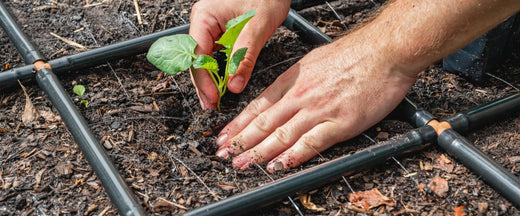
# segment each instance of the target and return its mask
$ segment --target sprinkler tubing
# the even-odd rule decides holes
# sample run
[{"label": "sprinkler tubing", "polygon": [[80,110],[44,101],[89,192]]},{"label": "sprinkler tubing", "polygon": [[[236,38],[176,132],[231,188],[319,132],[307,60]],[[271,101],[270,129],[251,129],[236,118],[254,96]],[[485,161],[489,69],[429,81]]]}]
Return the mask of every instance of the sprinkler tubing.
[{"label": "sprinkler tubing", "polygon": [[[63,57],[49,62],[55,64],[59,71],[72,70],[98,63],[104,62],[108,59],[115,59],[124,57],[142,52],[147,49],[154,40],[161,36],[136,46],[128,42],[138,43],[140,38],[134,39],[105,47],[92,50],[67,57],[75,56],[80,59]],[[447,119],[453,125],[460,130],[468,130],[474,126],[482,125],[487,121],[496,119],[497,110],[510,110],[511,104],[518,106],[518,97],[520,93],[511,97],[503,99],[496,104],[489,104],[467,112],[457,114]],[[403,135],[378,145],[354,154],[354,158],[362,158],[366,152],[376,152],[383,153],[378,156],[387,154],[392,151],[396,154],[400,154],[405,150],[410,150],[402,146],[415,146],[420,147],[425,144],[417,144],[418,141],[427,142],[432,139],[433,129],[429,126],[425,126],[411,131]],[[295,12],[291,10],[288,17],[289,20],[284,23],[291,29],[296,30],[299,28],[305,30],[298,33],[307,34],[311,34],[311,36],[301,38],[309,38],[320,43],[331,42],[330,38],[322,33]],[[19,79],[25,79],[32,78],[33,74],[33,67],[31,65],[19,68],[0,73],[0,86],[4,86],[13,82]],[[30,42],[23,35],[15,37],[23,39],[13,41],[24,57],[27,63],[31,63],[41,59],[37,50],[33,48]],[[58,89],[60,92],[59,87],[47,84],[54,83],[60,84],[52,71],[47,69],[42,69],[42,76],[38,71],[37,80],[41,88],[50,88],[50,91]],[[417,110],[410,119],[414,119],[415,124],[422,124],[432,116],[423,110]],[[455,131],[451,130],[447,130],[441,134],[448,134],[445,139],[450,143],[465,143],[459,139],[465,137],[453,135]],[[3,28],[17,33],[22,31],[11,30],[9,26],[15,22],[11,19],[0,19]],[[363,161],[357,159],[359,169],[378,160],[373,160]],[[355,164],[356,160],[350,159],[344,159],[343,157],[327,163],[334,163],[342,159]],[[308,170],[308,172],[319,172],[320,166]],[[185,25],[176,28],[185,28],[180,31],[186,31],[189,27]],[[493,161],[485,163],[492,167],[496,167]],[[2,6],[2,15],[7,12]],[[471,150],[471,145],[465,149],[467,151]],[[291,176],[281,179],[287,181]],[[307,187],[314,187],[310,183]],[[224,214],[231,213],[227,210]],[[402,145],[396,144],[402,141]],[[106,155],[101,147],[102,153]],[[163,31],[154,34],[164,33]],[[285,193],[281,198],[286,197]],[[123,182],[122,186],[127,186]],[[396,152],[395,149],[401,149]]]},{"label": "sprinkler tubing", "polygon": [[[454,115],[443,120],[448,122],[453,129],[444,130],[437,138],[438,145],[457,159],[476,174],[482,177],[484,181],[508,200],[520,210],[520,180],[479,149],[474,146],[470,141],[460,134],[478,128],[484,124],[513,113],[520,111],[520,92],[513,95],[464,112],[457,113]],[[432,120],[432,114],[426,111],[409,99],[405,99],[400,106],[404,113],[408,113],[410,122],[415,123],[415,127],[420,127],[426,124],[425,121],[417,121],[417,119],[427,120],[428,119]]]},{"label": "sprinkler tubing", "polygon": [[45,68],[36,73],[36,80],[40,87],[48,96],[51,101],[58,110],[63,121],[79,146],[90,165],[95,172],[96,176],[102,183],[112,202],[117,207],[118,211],[121,215],[145,215],[141,206],[136,200],[132,193],[120,175],[112,162],[98,140],[89,128],[85,120],[79,112],[74,104],[54,73],[50,70]]},{"label": "sprinkler tubing", "polygon": [[[76,70],[101,64],[108,60],[119,59],[145,52],[153,42],[162,37],[175,34],[183,34],[188,33],[189,28],[189,24],[175,27],[162,31],[110,45],[71,55],[51,60],[48,62],[54,72],[58,74],[67,71]],[[302,39],[310,41],[320,44],[326,43],[332,41],[330,37],[320,32],[317,28],[313,26],[297,13],[291,9],[284,24],[288,28],[302,35]],[[0,89],[12,86],[17,83],[17,80],[25,80],[34,78],[34,66],[31,65],[34,61],[25,66],[8,70],[0,73]],[[30,44],[25,41],[24,44]]]},{"label": "sprinkler tubing", "polygon": [[310,23],[293,9],[290,9],[287,17],[283,24],[285,26],[291,30],[295,32],[306,42],[314,44],[325,44],[331,42],[332,40],[330,37],[323,33],[317,28]]},{"label": "sprinkler tubing", "polygon": [[440,134],[437,139],[437,144],[449,153],[454,156],[467,167],[479,176],[482,176],[484,181],[503,196],[520,210],[520,182],[518,178],[509,172],[499,164],[473,145],[472,143],[453,129],[447,129]]},{"label": "sprinkler tubing", "polygon": [[239,215],[283,199],[297,192],[309,190],[339,178],[343,175],[348,175],[372,165],[376,164],[408,151],[425,147],[428,143],[434,141],[437,135],[434,129],[430,126],[426,126],[409,131],[406,133],[357,152],[348,156],[344,156],[311,168],[299,172],[275,181],[247,192],[242,193],[227,199],[204,206],[186,213],[185,216],[222,215]]},{"label": "sprinkler tubing", "polygon": [[488,122],[490,122],[497,118],[506,117],[507,115],[519,110],[520,108],[520,93],[518,93],[502,99],[501,99],[483,106],[480,106],[465,112],[458,113],[444,120],[450,123],[452,127],[457,128],[456,131],[460,133],[464,133],[474,128],[479,127]]},{"label": "sprinkler tubing", "polygon": [[[500,182],[489,184],[495,189],[516,205],[519,199],[520,193],[516,194],[518,190],[518,180],[490,159],[470,145],[456,146],[464,143],[462,135],[454,136],[451,130],[445,130],[438,138],[435,130],[429,124],[418,128],[396,137],[348,156],[344,156],[328,162],[275,181],[269,184],[215,203],[190,211],[184,215],[238,215],[283,199],[299,191],[306,191],[338,178],[342,175],[346,175],[383,161],[390,157],[418,150],[437,140],[448,152],[463,156],[461,162],[486,179],[486,172],[492,173],[487,179]],[[511,114],[520,112],[517,99],[519,94],[518,94],[481,106],[466,112],[467,117],[474,120],[472,125],[482,125],[491,121],[499,120],[497,118],[474,118],[481,112],[491,112],[483,108],[491,109]],[[403,111],[396,111],[421,122],[433,116],[406,97],[398,107]],[[501,109],[493,109],[490,104],[500,104]],[[465,163],[473,163],[483,167],[471,168],[476,165]],[[507,191],[506,187],[513,187],[512,192]],[[463,124],[453,124],[454,130],[459,130],[455,126]],[[447,138],[442,138],[444,133],[449,134]],[[463,151],[470,151],[470,153],[459,153]],[[475,160],[484,160],[479,163]],[[491,176],[498,175],[498,177]]]},{"label": "sprinkler tubing", "polygon": [[[51,101],[58,110],[62,119],[73,136],[98,177],[121,215],[144,215],[142,208],[135,199],[126,184],[118,173],[115,167],[98,141],[89,128],[86,122],[79,112],[67,93],[52,70],[47,68],[42,68],[36,74],[36,80],[40,87],[49,97]],[[4,4],[0,2],[0,20],[2,20],[2,26],[16,47],[22,54],[28,64],[32,64],[36,60],[42,60],[41,55],[36,51],[28,38],[21,32],[19,28],[5,8]]]},{"label": "sprinkler tubing", "polygon": [[[187,33],[190,25],[183,25],[181,26],[175,27],[159,32],[121,42],[114,44],[67,56],[65,56],[52,60],[48,62],[55,73],[59,73],[71,70],[75,70],[87,67],[91,67],[105,62],[108,60],[119,59],[141,53],[146,52],[150,45],[155,41],[161,37],[176,34]],[[0,89],[13,84],[16,84],[17,80],[24,80],[33,78],[34,74],[34,66],[32,65],[28,65],[21,67],[12,69],[0,73]]]},{"label": "sprinkler tubing", "polygon": [[[0,25],[5,31],[13,42],[15,46],[22,56],[26,64],[32,64],[38,60],[42,60],[42,56],[39,52],[33,45],[26,35],[22,32],[12,17],[9,13],[3,2],[0,2]],[[16,82],[16,80],[13,81]]]}]

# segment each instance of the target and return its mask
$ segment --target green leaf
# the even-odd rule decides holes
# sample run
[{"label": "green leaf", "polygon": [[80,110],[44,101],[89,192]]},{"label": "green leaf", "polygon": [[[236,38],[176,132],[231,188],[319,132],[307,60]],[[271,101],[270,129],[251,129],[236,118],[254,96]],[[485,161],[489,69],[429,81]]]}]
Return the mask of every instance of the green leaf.
[{"label": "green leaf", "polygon": [[173,75],[181,71],[187,70],[192,64],[193,58],[195,58],[194,50],[197,45],[196,41],[189,35],[185,34],[178,34],[175,35],[163,37],[154,42],[150,48],[147,55],[147,59],[158,68],[168,74]]},{"label": "green leaf", "polygon": [[212,58],[211,56],[205,55],[200,55],[202,56],[197,56],[193,63],[193,67],[196,69],[202,68],[212,72],[218,72],[219,68],[216,59]]},{"label": "green leaf", "polygon": [[256,14],[256,10],[250,10],[244,14],[233,19],[229,21],[226,25],[226,31],[216,43],[220,44],[229,49],[230,47],[232,50],[232,47],[238,37],[238,36],[244,27],[251,18]]},{"label": "green leaf", "polygon": [[244,58],[245,55],[248,48],[246,47],[244,48],[238,49],[233,55],[231,58],[229,65],[228,72],[231,75],[235,74],[236,70],[237,70],[240,63]]},{"label": "green leaf", "polygon": [[80,102],[85,105],[86,109],[88,106],[88,101],[86,100],[81,100]]},{"label": "green leaf", "polygon": [[73,88],[73,92],[77,94],[79,96],[83,96],[84,92],[85,94],[86,88],[82,85],[75,85]]}]

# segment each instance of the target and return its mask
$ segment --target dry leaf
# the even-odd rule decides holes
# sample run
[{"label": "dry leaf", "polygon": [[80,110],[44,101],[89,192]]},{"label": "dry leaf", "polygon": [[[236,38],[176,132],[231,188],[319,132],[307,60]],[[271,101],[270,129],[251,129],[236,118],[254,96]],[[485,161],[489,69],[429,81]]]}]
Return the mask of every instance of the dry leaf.
[{"label": "dry leaf", "polygon": [[317,207],[311,200],[311,196],[307,193],[300,193],[298,194],[300,201],[305,208],[310,210],[317,211],[323,211],[326,209],[319,207]]},{"label": "dry leaf", "polygon": [[165,199],[165,198],[160,197],[153,203],[152,208],[154,212],[167,210],[170,209],[180,208],[181,209],[187,210],[187,208],[180,204],[174,203]]},{"label": "dry leaf", "polygon": [[453,215],[456,216],[464,216],[467,214],[463,211],[465,207],[466,206],[456,206],[458,207],[453,207],[454,213]]},{"label": "dry leaf", "polygon": [[38,107],[39,113],[39,115],[43,117],[44,118],[46,122],[51,123],[56,123],[61,121],[61,117],[54,112],[48,107],[40,107],[42,106]]},{"label": "dry leaf", "polygon": [[424,196],[426,193],[424,190],[424,185],[425,184],[421,183],[418,185],[418,189],[423,193]]},{"label": "dry leaf", "polygon": [[429,185],[428,183],[428,188],[432,190],[435,194],[441,197],[447,196],[446,195],[449,190],[448,182],[444,179],[438,176],[431,179]]},{"label": "dry leaf", "polygon": [[373,188],[372,190],[366,191],[362,191],[356,192],[349,194],[349,198],[348,196],[349,201],[356,205],[361,207],[366,210],[382,205],[386,205],[393,206],[395,205],[395,201],[383,195],[379,192],[377,188]]},{"label": "dry leaf", "polygon": [[25,88],[21,83],[19,80],[20,87],[21,86],[23,91],[26,98],[26,101],[24,111],[22,115],[22,122],[26,125],[31,122],[38,118],[38,113],[33,104]]},{"label": "dry leaf", "polygon": [[224,190],[229,191],[227,190],[232,190],[236,188],[234,185],[230,184],[216,182],[215,185],[216,185],[220,187]]},{"label": "dry leaf", "polygon": [[434,167],[445,171],[449,173],[450,173],[453,171],[454,167],[454,163],[450,160],[443,154],[442,154],[436,159]]},{"label": "dry leaf", "polygon": [[389,133],[387,132],[379,132],[377,136],[376,135],[376,139],[383,140],[384,140],[388,139],[389,135]]}]

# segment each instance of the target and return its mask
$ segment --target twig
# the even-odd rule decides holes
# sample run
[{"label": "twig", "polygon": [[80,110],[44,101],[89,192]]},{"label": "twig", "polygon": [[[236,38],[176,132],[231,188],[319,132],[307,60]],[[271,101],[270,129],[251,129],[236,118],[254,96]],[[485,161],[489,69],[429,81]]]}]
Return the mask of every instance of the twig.
[{"label": "twig", "polygon": [[198,181],[210,192],[217,201],[223,198],[220,197],[211,190],[197,174],[182,161],[173,155],[174,154],[168,153],[169,156],[174,159],[178,162],[182,164],[191,174],[195,176]]},{"label": "twig", "polygon": [[60,36],[56,34],[51,32],[50,34],[55,37],[67,44],[74,47],[79,50],[81,51],[85,50],[89,50],[86,47],[73,41],[67,39]]},{"label": "twig", "polygon": [[166,119],[177,120],[184,121],[188,119],[187,117],[180,117],[162,116],[143,116],[141,117],[128,117],[123,119],[126,120],[133,120],[150,119]]},{"label": "twig", "polygon": [[137,15],[138,24],[141,25],[143,25],[142,19],[138,3],[138,0],[133,0],[134,5]]}]

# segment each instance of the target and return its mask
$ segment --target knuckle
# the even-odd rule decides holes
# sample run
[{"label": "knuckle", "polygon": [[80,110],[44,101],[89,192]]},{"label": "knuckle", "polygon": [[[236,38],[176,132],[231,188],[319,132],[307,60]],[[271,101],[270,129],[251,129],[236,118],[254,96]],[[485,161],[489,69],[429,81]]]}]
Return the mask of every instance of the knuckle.
[{"label": "knuckle", "polygon": [[247,107],[245,111],[252,115],[257,116],[261,113],[262,109],[262,104],[259,98],[256,99],[252,100]]},{"label": "knuckle", "polygon": [[255,126],[260,130],[264,132],[269,132],[271,125],[266,115],[267,114],[262,113],[255,118],[253,122],[254,126]]},{"label": "knuckle", "polygon": [[301,138],[300,143],[303,147],[307,149],[316,153],[319,153],[320,151],[320,146],[318,142],[315,137],[311,136],[305,136]]},{"label": "knuckle", "polygon": [[191,11],[191,14],[192,16],[197,14],[203,7],[204,5],[203,3],[199,1],[200,2],[195,2],[197,3],[193,4]]},{"label": "knuckle", "polygon": [[291,135],[288,129],[289,128],[283,127],[279,127],[275,130],[274,135],[281,145],[286,146],[290,145],[291,139]]}]

